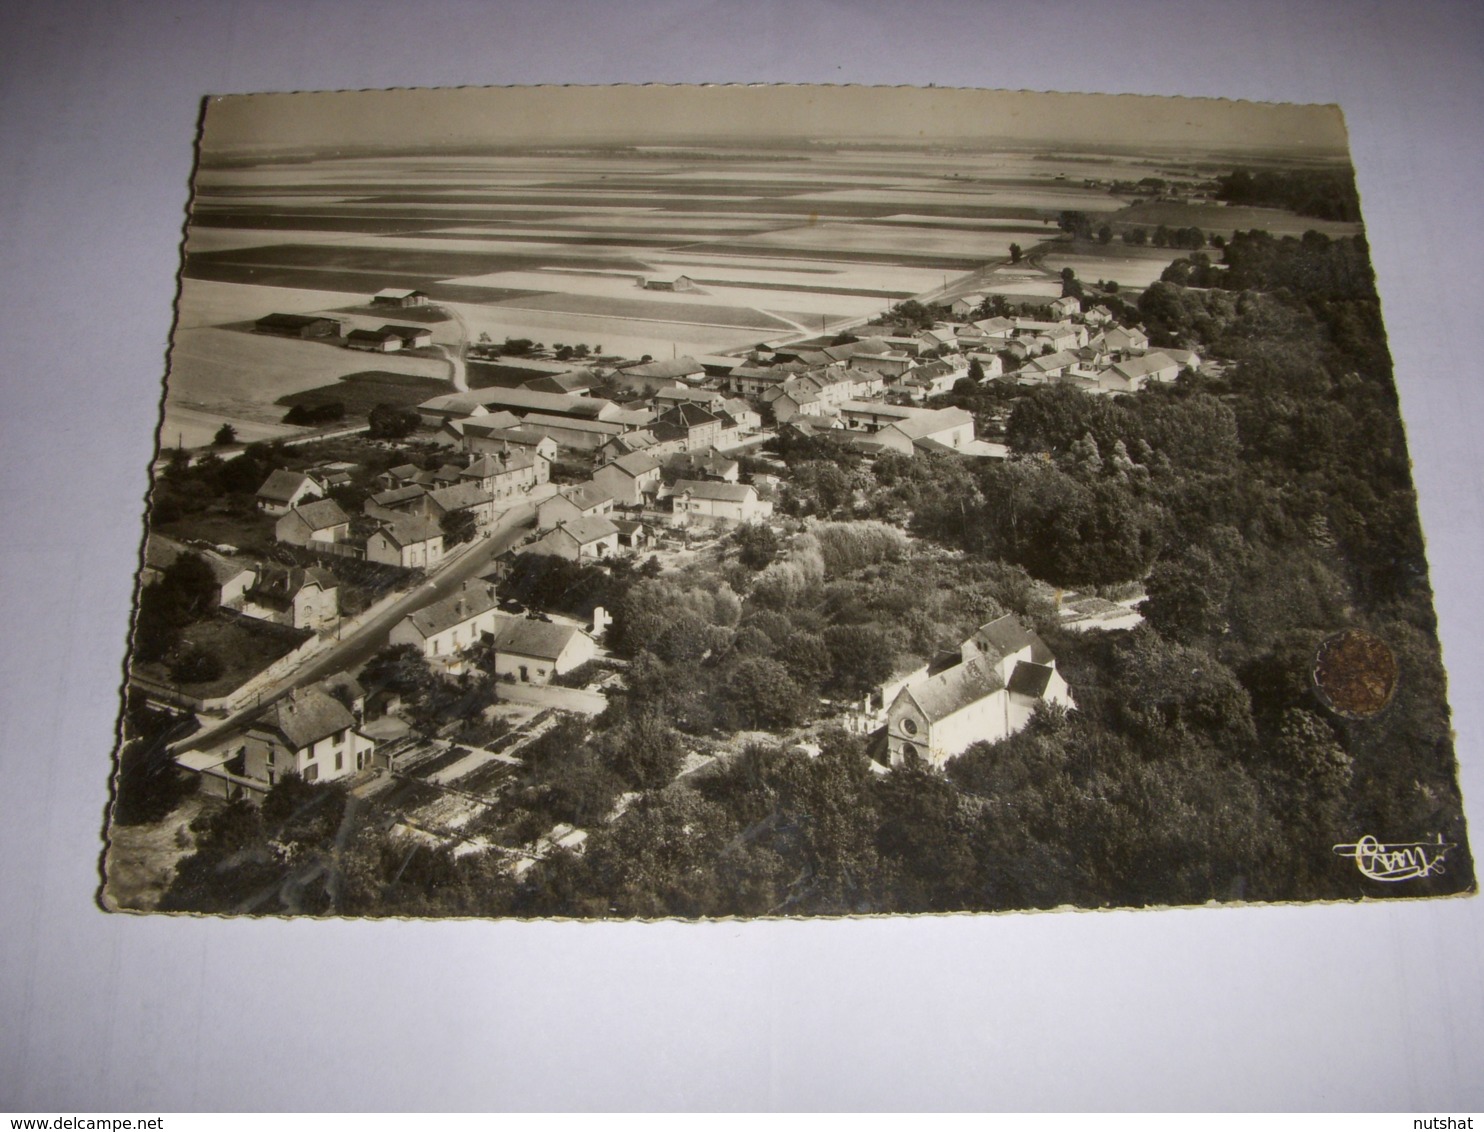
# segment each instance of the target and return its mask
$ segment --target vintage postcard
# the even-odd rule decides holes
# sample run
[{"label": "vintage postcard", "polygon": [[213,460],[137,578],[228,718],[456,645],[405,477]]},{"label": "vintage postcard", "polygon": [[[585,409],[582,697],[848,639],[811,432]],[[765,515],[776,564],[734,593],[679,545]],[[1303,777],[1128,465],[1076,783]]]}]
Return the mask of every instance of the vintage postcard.
[{"label": "vintage postcard", "polygon": [[1418,510],[1342,118],[1337,107],[912,88],[615,86],[245,95],[208,100],[198,154],[125,690],[101,899],[108,909],[245,915],[630,918],[790,917],[1438,897],[1475,890]]}]

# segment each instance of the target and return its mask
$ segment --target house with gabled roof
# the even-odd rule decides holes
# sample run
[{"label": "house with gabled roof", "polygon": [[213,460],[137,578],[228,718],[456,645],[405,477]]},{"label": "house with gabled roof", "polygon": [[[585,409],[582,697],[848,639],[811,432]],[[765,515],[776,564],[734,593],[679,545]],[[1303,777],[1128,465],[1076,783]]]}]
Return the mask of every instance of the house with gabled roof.
[{"label": "house with gabled roof", "polygon": [[550,460],[537,448],[507,448],[485,453],[475,458],[461,474],[461,481],[477,484],[496,501],[527,493],[537,486],[550,482]]},{"label": "house with gabled roof", "polygon": [[716,415],[698,404],[683,403],[676,405],[660,414],[655,423],[682,430],[684,434],[684,446],[686,450],[713,446],[718,442],[722,424]]},{"label": "house with gabled roof", "polygon": [[729,483],[740,482],[740,465],[738,461],[724,455],[715,448],[691,453],[675,454],[666,461],[665,471],[678,479],[699,480],[712,480]]},{"label": "house with gabled roof", "polygon": [[377,329],[377,334],[397,336],[401,349],[429,348],[434,340],[430,327],[412,325],[386,324]]},{"label": "house with gabled roof", "polygon": [[530,413],[522,420],[523,428],[539,433],[561,447],[582,451],[590,451],[600,448],[614,437],[625,433],[633,426],[619,421],[607,420],[583,420],[567,417],[550,416],[540,413]]},{"label": "house with gabled roof", "polygon": [[1158,351],[1127,358],[1105,370],[1099,375],[1099,383],[1108,392],[1133,392],[1141,389],[1150,382],[1172,382],[1179,376],[1180,366],[1164,353]]},{"label": "house with gabled roof", "polygon": [[1094,339],[1092,343],[1099,346],[1116,360],[1121,360],[1147,352],[1149,345],[1147,336],[1141,329],[1114,326],[1105,330]]},{"label": "house with gabled roof", "polygon": [[945,347],[957,350],[959,341],[956,328],[946,325],[940,325],[925,330],[919,331],[915,337],[921,351],[925,352],[939,350]]},{"label": "house with gabled roof", "polygon": [[444,551],[442,531],[436,522],[420,516],[405,516],[384,522],[366,541],[366,557],[369,561],[406,568],[431,568],[443,559]]},{"label": "house with gabled roof", "polygon": [[240,751],[244,777],[270,787],[291,774],[310,782],[331,781],[352,775],[369,766],[376,744],[359,731],[354,716],[344,704],[318,687],[295,689],[263,710],[246,729]]},{"label": "house with gabled roof", "polygon": [[402,308],[425,305],[429,296],[419,290],[396,288],[385,288],[372,296],[372,305]]},{"label": "house with gabled roof", "polygon": [[556,556],[575,561],[613,557],[619,550],[619,529],[607,516],[597,515],[588,517],[561,521],[550,531],[528,547],[532,553]]},{"label": "house with gabled roof", "polygon": [[592,480],[564,488],[558,494],[539,503],[537,515],[537,529],[549,529],[561,522],[590,517],[608,515],[612,512],[615,501],[613,496],[599,484]]},{"label": "house with gabled roof", "polygon": [[472,579],[448,596],[406,616],[393,627],[388,636],[391,645],[411,644],[427,658],[450,656],[481,642],[490,643],[502,616],[498,611],[495,585]]},{"label": "house with gabled roof", "polygon": [[593,658],[597,648],[591,636],[575,626],[557,622],[545,622],[523,617],[505,616],[497,628],[493,642],[496,676],[524,683],[546,684],[555,676],[568,672]]},{"label": "house with gabled roof", "polygon": [[917,415],[899,419],[874,432],[870,438],[883,447],[910,456],[919,442],[933,441],[951,450],[966,450],[975,439],[973,415],[966,410],[953,408],[934,410],[916,410]]},{"label": "house with gabled roof", "polygon": [[1113,320],[1112,312],[1105,306],[1097,305],[1083,312],[1082,318],[1087,325],[1097,327],[1105,325]]},{"label": "house with gabled roof", "polygon": [[540,392],[579,396],[586,395],[596,384],[597,380],[591,370],[579,368],[564,373],[556,374],[546,374],[522,383],[522,388]]},{"label": "house with gabled roof", "polygon": [[256,493],[255,499],[258,509],[268,514],[277,516],[285,514],[291,508],[306,499],[323,496],[326,489],[322,483],[308,474],[280,468],[273,471]]},{"label": "house with gabled roof", "polygon": [[966,376],[968,368],[967,361],[961,354],[918,364],[909,369],[898,379],[893,388],[918,401],[952,392],[957,381]]},{"label": "house with gabled roof", "polygon": [[781,384],[803,370],[803,366],[765,366],[746,365],[735,367],[727,377],[726,388],[737,396],[753,398],[759,397],[768,389]]},{"label": "house with gabled roof", "polygon": [[326,316],[279,313],[275,312],[257,319],[254,324],[254,332],[276,336],[306,339],[336,337],[341,333],[341,321]]},{"label": "house with gabled roof", "polygon": [[683,381],[699,381],[706,376],[705,367],[692,356],[684,356],[679,358],[645,362],[622,367],[617,371],[622,379],[633,379]]},{"label": "house with gabled roof", "polygon": [[339,619],[338,596],[338,583],[332,574],[320,567],[286,567],[266,565],[259,570],[252,585],[244,593],[239,611],[246,615],[299,629],[318,630],[335,624]]},{"label": "house with gabled roof", "polygon": [[1020,367],[1019,384],[1049,384],[1062,374],[1078,366],[1080,362],[1079,354],[1066,350],[1062,350],[1047,355],[1043,355],[1029,359]]},{"label": "house with gabled roof", "polygon": [[411,483],[405,486],[379,492],[367,498],[363,504],[363,513],[371,518],[391,520],[410,515],[426,516],[428,488],[416,483]]},{"label": "house with gabled roof", "polygon": [[294,506],[281,516],[275,526],[275,537],[277,541],[303,547],[315,542],[336,543],[346,540],[349,532],[349,518],[335,500],[324,499]]},{"label": "house with gabled roof", "polygon": [[954,299],[950,305],[950,310],[956,317],[965,318],[981,307],[988,297],[982,293],[970,293]]},{"label": "house with gabled roof", "polygon": [[597,468],[593,474],[593,481],[613,498],[617,504],[625,506],[638,506],[657,490],[661,477],[661,461],[649,452],[639,451],[623,455]]},{"label": "house with gabled roof", "polygon": [[916,758],[938,768],[976,742],[995,742],[1023,729],[1040,704],[1075,707],[1069,687],[1056,668],[1055,657],[1039,636],[1010,614],[981,626],[958,650],[882,689],[889,699],[886,726],[887,748],[893,765]]},{"label": "house with gabled roof", "polygon": [[726,400],[725,395],[719,391],[683,385],[662,387],[653,393],[650,399],[656,412],[661,412],[676,405],[691,403],[696,404],[712,412],[719,410]]},{"label": "house with gabled roof", "polygon": [[529,451],[549,462],[555,460],[559,453],[559,444],[538,427],[517,421],[512,415],[502,413],[480,418],[471,418],[450,422],[444,427],[450,434],[458,436],[457,442],[462,451],[472,454],[499,453],[508,450]]},{"label": "house with gabled roof", "polygon": [[217,587],[216,598],[218,606],[236,606],[257,577],[257,565],[250,561],[221,554],[211,549],[190,547],[157,533],[150,533],[147,538],[141,580],[143,585],[148,586],[156,583],[164,576],[164,572],[180,558],[187,555],[195,555],[203,561],[211,572]]},{"label": "house with gabled roof", "polygon": [[376,330],[356,329],[351,331],[345,336],[344,343],[347,348],[361,351],[387,353],[400,351],[403,347],[403,340],[401,335],[386,328]]},{"label": "house with gabled roof", "polygon": [[672,511],[682,525],[696,518],[740,523],[758,521],[772,516],[773,503],[760,498],[755,486],[714,481],[680,480],[660,495],[671,499]]},{"label": "house with gabled roof", "polygon": [[441,524],[444,517],[456,513],[468,513],[472,518],[477,532],[481,534],[489,530],[494,524],[496,516],[494,496],[479,483],[465,478],[457,483],[430,491],[427,498],[427,516]]},{"label": "house with gabled roof", "polygon": [[1082,309],[1080,300],[1074,296],[1068,295],[1053,301],[1050,305],[1053,314],[1058,320],[1070,318],[1081,313]]}]

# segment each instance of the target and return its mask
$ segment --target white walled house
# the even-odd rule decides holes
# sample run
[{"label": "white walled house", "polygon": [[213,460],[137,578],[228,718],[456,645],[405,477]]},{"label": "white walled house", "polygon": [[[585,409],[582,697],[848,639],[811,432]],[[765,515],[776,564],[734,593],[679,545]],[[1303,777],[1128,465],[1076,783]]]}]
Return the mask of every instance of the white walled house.
[{"label": "white walled house", "polygon": [[893,765],[915,758],[939,768],[976,742],[995,742],[1023,729],[1041,703],[1075,707],[1065,679],[1056,670],[1054,657],[1041,639],[1010,614],[982,626],[961,647],[956,662],[918,670],[884,692],[892,696],[887,712],[887,746]]},{"label": "white walled house", "polygon": [[369,765],[376,744],[357,731],[355,718],[347,707],[317,687],[295,690],[266,709],[248,726],[240,751],[244,777],[271,786],[291,774],[310,782],[334,780],[352,775]]},{"label": "white walled house", "polygon": [[396,624],[389,634],[390,645],[410,644],[420,649],[425,657],[451,656],[474,644],[492,639],[502,615],[497,612],[495,587],[489,583],[470,581],[449,596],[409,615]]},{"label": "white walled house", "polygon": [[561,520],[557,526],[527,548],[531,553],[552,555],[575,561],[586,559],[600,559],[615,556],[620,550],[619,529],[607,516],[593,516],[571,520]]},{"label": "white walled house", "polygon": [[442,560],[444,551],[442,533],[437,524],[422,517],[409,516],[387,522],[367,539],[366,557],[369,561],[408,568],[430,568]]},{"label": "white walled house", "polygon": [[564,489],[556,495],[539,503],[537,515],[537,527],[544,530],[554,527],[560,522],[610,514],[614,506],[614,497],[595,481],[587,481]]},{"label": "white walled house", "polygon": [[673,513],[683,522],[693,518],[712,519],[740,523],[759,521],[772,515],[773,503],[760,498],[754,486],[711,481],[679,480],[670,489]]},{"label": "white walled house", "polygon": [[593,482],[601,489],[610,495],[617,504],[635,506],[642,504],[646,495],[657,490],[661,477],[661,464],[657,457],[642,451],[624,455],[598,468],[593,474]]},{"label": "white walled house", "polygon": [[313,542],[337,543],[346,539],[349,529],[349,518],[334,500],[318,500],[292,507],[275,524],[275,536],[277,541],[303,547]]},{"label": "white walled house", "polygon": [[276,469],[258,490],[255,497],[258,508],[268,514],[279,516],[286,514],[291,508],[308,498],[324,496],[325,486],[309,475],[284,469]]},{"label": "white walled house", "polygon": [[597,648],[591,636],[574,626],[519,617],[505,616],[496,631],[494,643],[496,675],[522,683],[547,684],[553,676],[563,674],[592,659]]}]

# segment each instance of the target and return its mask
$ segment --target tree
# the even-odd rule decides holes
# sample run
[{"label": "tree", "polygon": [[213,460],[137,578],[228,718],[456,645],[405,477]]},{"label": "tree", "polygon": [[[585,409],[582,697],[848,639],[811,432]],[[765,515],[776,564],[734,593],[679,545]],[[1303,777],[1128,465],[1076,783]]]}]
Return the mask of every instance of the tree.
[{"label": "tree", "polygon": [[214,435],[213,444],[218,447],[227,446],[235,443],[237,436],[237,430],[229,423],[223,423]]},{"label": "tree", "polygon": [[1109,224],[1105,223],[1097,229],[1097,238],[1101,244],[1106,245],[1111,242],[1113,235],[1113,230]]},{"label": "tree", "polygon": [[759,656],[745,656],[732,667],[724,683],[727,690],[727,709],[735,726],[741,728],[783,729],[796,725],[804,719],[807,709],[804,697],[787,668],[776,660]]},{"label": "tree", "polygon": [[747,523],[738,527],[735,537],[740,547],[738,562],[754,570],[761,570],[770,564],[778,554],[778,537],[768,525],[761,523]]},{"label": "tree", "polygon": [[440,520],[440,525],[446,546],[458,545],[473,540],[477,533],[477,524],[473,513],[467,510],[458,510],[444,513]]},{"label": "tree", "polygon": [[967,372],[967,378],[976,384],[984,381],[986,376],[982,363],[976,358],[970,360],[970,362]]},{"label": "tree", "polygon": [[1011,243],[1008,248],[1011,263],[1015,265],[1022,261],[1023,250],[1018,243]]},{"label": "tree", "polygon": [[382,403],[374,407],[368,415],[369,428],[368,435],[371,439],[403,439],[418,427],[420,419],[417,413],[391,404]]}]

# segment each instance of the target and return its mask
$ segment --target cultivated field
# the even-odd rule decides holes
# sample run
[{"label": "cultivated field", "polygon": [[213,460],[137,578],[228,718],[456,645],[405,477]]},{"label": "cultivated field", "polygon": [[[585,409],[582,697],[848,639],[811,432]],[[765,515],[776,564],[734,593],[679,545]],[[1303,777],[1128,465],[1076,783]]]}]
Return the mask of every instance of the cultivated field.
[{"label": "cultivated field", "polygon": [[[269,338],[243,331],[267,312],[337,313],[351,330],[399,320],[366,307],[370,295],[385,287],[416,287],[456,317],[432,325],[436,344],[451,348],[467,337],[528,338],[546,345],[586,343],[628,357],[729,352],[846,327],[911,296],[932,294],[972,272],[991,269],[971,288],[1034,300],[1057,297],[1059,268],[1070,265],[1083,280],[1114,279],[1130,290],[1148,285],[1178,253],[1113,246],[1062,254],[1056,220],[1063,210],[1079,210],[1115,226],[1265,227],[1272,232],[1350,230],[1266,210],[1158,203],[1133,205],[1107,186],[1151,176],[1192,176],[1170,159],[1143,161],[1105,155],[915,151],[906,147],[695,150],[642,147],[471,155],[335,158],[198,170],[163,433],[167,444],[201,445],[227,419],[245,440],[284,434],[281,399],[333,386],[344,376],[368,368],[366,356],[326,343]],[[451,367],[439,357],[378,356],[375,368],[446,382]],[[1010,243],[1046,254],[1040,271],[1007,264]],[[694,291],[644,290],[639,278],[692,278]]]}]

